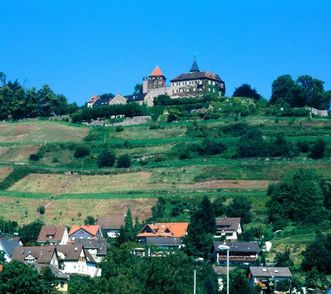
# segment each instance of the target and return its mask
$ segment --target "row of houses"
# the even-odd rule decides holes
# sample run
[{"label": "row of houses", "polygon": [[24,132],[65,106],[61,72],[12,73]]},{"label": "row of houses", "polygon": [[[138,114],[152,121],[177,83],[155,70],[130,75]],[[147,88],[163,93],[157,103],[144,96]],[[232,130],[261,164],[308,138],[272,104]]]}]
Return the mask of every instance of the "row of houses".
[{"label": "row of houses", "polygon": [[[124,224],[124,216],[114,216],[99,217],[96,225],[73,225],[69,231],[65,226],[42,226],[37,240],[38,246],[24,246],[18,238],[0,238],[0,250],[5,252],[6,261],[17,260],[35,266],[38,271],[48,266],[60,281],[59,290],[66,291],[66,282],[72,274],[94,277],[102,276],[99,264],[107,254],[108,244],[105,237],[114,238],[119,234],[120,229]],[[252,286],[256,284],[267,287],[271,279],[278,281],[291,279],[292,274],[288,268],[279,268],[258,266],[260,255],[262,251],[258,242],[249,242],[237,241],[242,233],[241,218],[216,218],[216,231],[213,250],[216,262],[214,267],[216,273],[224,272],[227,257],[225,251],[220,249],[220,245],[225,245],[229,247],[229,261],[231,266],[246,266],[249,270],[248,279]],[[164,223],[154,223],[146,224],[137,235],[137,240],[143,247],[135,249],[134,254],[145,255],[147,247],[149,256],[161,256],[160,252],[176,250],[185,246],[182,238],[186,237],[189,222],[166,222]]]},{"label": "row of houses", "polygon": [[171,82],[170,86],[167,86],[167,80],[159,66],[155,67],[148,77],[143,78],[142,92],[131,95],[122,96],[118,94],[114,97],[104,96],[98,96],[98,95],[91,97],[87,103],[87,107],[95,107],[105,105],[125,104],[131,102],[135,102],[140,104],[144,103],[150,106],[154,105],[153,101],[156,96],[163,95],[167,95],[172,98],[199,97],[205,94],[212,94],[220,97],[225,95],[225,84],[218,74],[208,71],[200,71],[196,60],[195,58],[189,72],[181,73],[170,81]]}]

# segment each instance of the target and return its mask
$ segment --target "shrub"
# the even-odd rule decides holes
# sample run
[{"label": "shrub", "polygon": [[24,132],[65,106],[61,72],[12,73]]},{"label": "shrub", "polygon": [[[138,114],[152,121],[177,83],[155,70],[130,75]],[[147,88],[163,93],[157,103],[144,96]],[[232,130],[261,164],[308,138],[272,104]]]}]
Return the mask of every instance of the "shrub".
[{"label": "shrub", "polygon": [[131,156],[128,154],[124,154],[120,156],[119,157],[117,161],[117,167],[122,168],[127,168],[131,166]]},{"label": "shrub", "polygon": [[83,145],[79,145],[78,147],[77,145],[74,155],[75,158],[82,158],[90,154],[89,148],[87,146]]},{"label": "shrub", "polygon": [[122,132],[124,130],[123,126],[117,126],[115,129],[116,132]]},{"label": "shrub", "polygon": [[316,141],[311,148],[310,152],[309,157],[313,159],[320,159],[324,157],[324,153],[326,148],[326,142],[322,139],[317,139]]},{"label": "shrub", "polygon": [[226,150],[226,149],[225,145],[212,139],[208,138],[207,138],[203,141],[202,146],[200,153],[201,154],[212,155],[219,154]]},{"label": "shrub", "polygon": [[107,150],[104,150],[98,155],[97,162],[98,167],[113,166],[115,162],[115,154],[113,151],[109,150],[105,149]]},{"label": "shrub", "polygon": [[60,160],[56,157],[53,157],[52,162],[54,163],[58,163],[59,161]]},{"label": "shrub", "polygon": [[44,206],[40,206],[37,208],[37,212],[41,214],[42,216],[45,212],[45,207]]},{"label": "shrub", "polygon": [[303,153],[308,153],[309,149],[309,143],[304,141],[302,142],[298,142],[297,145],[298,150]]},{"label": "shrub", "polygon": [[35,154],[31,154],[29,157],[29,160],[34,161],[39,161],[40,158],[38,153],[33,153]]},{"label": "shrub", "polygon": [[95,225],[96,223],[96,219],[92,216],[89,215],[89,217],[88,215],[84,221],[84,224],[87,225]]}]

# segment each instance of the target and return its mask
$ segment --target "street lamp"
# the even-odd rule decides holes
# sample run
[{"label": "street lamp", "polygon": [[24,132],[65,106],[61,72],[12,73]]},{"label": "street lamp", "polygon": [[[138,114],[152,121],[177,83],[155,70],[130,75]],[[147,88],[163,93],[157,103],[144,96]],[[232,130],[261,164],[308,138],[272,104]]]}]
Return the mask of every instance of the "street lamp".
[{"label": "street lamp", "polygon": [[218,249],[224,251],[222,250],[226,250],[227,252],[227,294],[229,294],[229,253],[230,247],[228,245],[224,245],[222,244],[218,246]]},{"label": "street lamp", "polygon": [[199,258],[195,258],[194,261],[194,286],[193,293],[196,294],[196,264],[200,262],[202,262],[205,260],[201,257],[197,257]]}]

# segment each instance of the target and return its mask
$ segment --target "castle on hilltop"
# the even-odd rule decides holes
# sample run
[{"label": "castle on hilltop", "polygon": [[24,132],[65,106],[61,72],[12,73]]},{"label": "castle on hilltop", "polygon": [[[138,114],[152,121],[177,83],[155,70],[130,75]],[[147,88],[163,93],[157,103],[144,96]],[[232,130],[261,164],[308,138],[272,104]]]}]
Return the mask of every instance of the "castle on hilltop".
[{"label": "castle on hilltop", "polygon": [[178,98],[199,97],[208,94],[212,94],[220,97],[225,95],[225,84],[218,74],[207,71],[200,71],[196,60],[195,58],[189,72],[187,73],[182,73],[170,81],[170,86],[166,86],[166,78],[159,66],[156,66],[149,76],[143,79],[142,93],[124,96],[118,95],[111,98],[102,98],[99,96],[93,96],[87,103],[87,107],[92,107],[104,105],[124,104],[128,102],[136,102],[140,104],[144,103],[150,106],[154,105],[153,101],[156,96],[163,95],[167,95],[173,98]]}]

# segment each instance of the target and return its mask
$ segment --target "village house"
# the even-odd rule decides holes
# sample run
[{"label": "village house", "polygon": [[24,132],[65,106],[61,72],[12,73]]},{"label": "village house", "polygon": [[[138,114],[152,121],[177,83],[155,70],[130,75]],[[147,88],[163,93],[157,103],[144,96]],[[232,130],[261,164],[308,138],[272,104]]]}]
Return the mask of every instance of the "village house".
[{"label": "village house", "polygon": [[70,241],[72,241],[76,239],[94,239],[103,238],[103,235],[99,225],[74,225],[71,229],[69,233],[69,237]]},{"label": "village house", "polygon": [[4,238],[0,238],[0,251],[4,252],[4,257],[6,261],[6,262],[10,262],[12,260],[13,256],[14,253],[17,247],[22,247],[23,245],[19,237],[7,237],[9,238],[2,237]]},{"label": "village house", "polygon": [[288,267],[270,267],[254,266],[250,266],[249,269],[249,274],[248,276],[250,285],[253,287],[258,284],[262,289],[262,290],[266,290],[270,288],[270,284],[272,283],[274,287],[276,286],[277,282],[280,282],[286,280],[290,280],[292,276],[292,275]]},{"label": "village house", "polygon": [[226,240],[237,240],[238,236],[242,234],[241,219],[242,218],[217,218],[215,219],[216,225],[216,231],[215,238],[218,238],[225,237]]},{"label": "village house", "polygon": [[38,273],[41,274],[44,267],[48,267],[52,272],[57,280],[58,280],[59,284],[56,288],[62,292],[67,292],[67,282],[70,276],[60,270],[60,261],[56,247],[51,245],[47,245],[43,246],[17,247],[14,252],[13,259],[34,266]]},{"label": "village house", "polygon": [[179,222],[177,223],[162,223],[146,224],[138,234],[137,237],[139,242],[143,244],[156,246],[164,249],[179,248],[183,246],[182,239],[186,234],[189,223],[187,222]]},{"label": "village house", "polygon": [[56,247],[51,245],[46,245],[44,246],[31,246],[17,247],[13,255],[13,259],[16,260],[29,264],[50,265],[55,266],[53,267],[59,268],[59,260],[57,252]]},{"label": "village house", "polygon": [[69,239],[67,227],[60,225],[59,226],[55,225],[53,226],[42,226],[38,237],[37,242],[43,244],[55,245],[62,244],[60,245],[67,244]]},{"label": "village house", "polygon": [[99,225],[101,229],[104,234],[111,238],[115,238],[119,235],[120,229],[124,224],[124,215],[110,215],[108,216],[99,216],[97,220],[97,225]]},{"label": "village house", "polygon": [[230,247],[229,252],[229,260],[231,264],[236,265],[236,264],[241,265],[255,264],[258,260],[259,255],[261,251],[258,242],[254,241],[255,242],[222,242],[214,241],[214,253],[216,256],[216,262],[220,264],[226,263],[227,254],[226,250],[220,250],[219,247],[221,245],[225,245]]},{"label": "village house", "polygon": [[106,258],[108,245],[107,240],[103,239],[76,239],[73,241],[73,245],[77,245],[75,244],[81,245],[90,253],[94,260],[98,263],[100,263],[105,256]]},{"label": "village house", "polygon": [[88,251],[84,248],[82,244],[71,244],[69,245],[59,245],[56,247],[61,266],[60,265],[60,269],[65,273],[70,275],[71,274],[86,275],[92,277],[96,277],[101,276],[101,269],[98,267],[96,262]]}]

